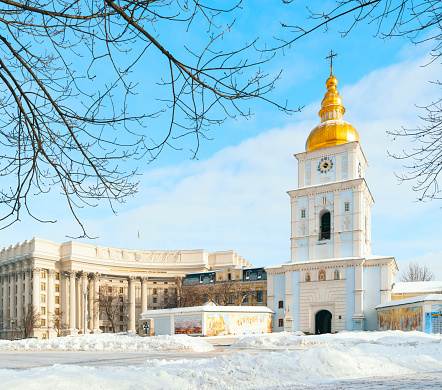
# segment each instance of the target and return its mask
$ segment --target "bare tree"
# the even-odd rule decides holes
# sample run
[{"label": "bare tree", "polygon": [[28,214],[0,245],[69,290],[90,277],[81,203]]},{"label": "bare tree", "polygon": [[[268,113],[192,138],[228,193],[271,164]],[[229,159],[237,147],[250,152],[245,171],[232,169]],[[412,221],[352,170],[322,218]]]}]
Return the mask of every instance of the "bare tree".
[{"label": "bare tree", "polygon": [[105,283],[99,286],[99,292],[95,302],[95,306],[98,307],[99,313],[109,322],[112,333],[116,333],[116,326],[118,322],[122,322],[120,320],[121,315],[123,318],[123,323],[127,322],[128,302],[124,300],[124,296],[120,296],[118,287]]},{"label": "bare tree", "polygon": [[407,268],[402,272],[400,280],[403,282],[410,282],[429,281],[433,281],[435,278],[434,274],[430,270],[426,265],[420,265],[415,262],[410,262]]},{"label": "bare tree", "polygon": [[62,333],[62,331],[68,328],[68,324],[64,321],[64,313],[63,311],[59,311],[50,315],[54,330],[56,331],[57,337],[61,337]]},{"label": "bare tree", "polygon": [[[260,99],[287,113],[294,111],[267,98],[280,74],[268,75],[261,67],[274,56],[256,51],[255,40],[247,44],[226,40],[241,9],[241,0],[227,0],[216,4],[208,0],[134,0],[81,0],[70,2],[64,0],[44,1],[0,0],[0,47],[2,51],[0,63],[0,175],[3,184],[0,190],[0,221],[4,227],[16,222],[24,211],[39,221],[53,221],[36,213],[30,195],[47,193],[52,189],[61,193],[82,231],[81,236],[87,235],[77,211],[86,205],[96,205],[98,201],[121,202],[137,191],[136,168],[124,164],[130,159],[154,161],[164,148],[181,149],[184,143],[189,148],[191,157],[195,157],[210,127],[239,116],[250,117],[250,99]],[[191,144],[183,141],[183,137],[193,137]],[[177,38],[167,42],[165,36]]]},{"label": "bare tree", "polygon": [[32,332],[35,328],[39,328],[41,325],[41,318],[40,313],[38,313],[36,307],[31,304],[29,304],[27,308],[24,316],[22,321],[22,325],[24,333],[24,337],[27,338],[31,336]]},{"label": "bare tree", "polygon": [[[340,32],[342,37],[346,36],[363,21],[375,26],[375,35],[383,39],[400,38],[408,39],[414,44],[418,45],[423,43],[432,45],[429,63],[440,60],[442,55],[442,3],[438,0],[336,0],[325,5],[321,3],[321,9],[313,10],[307,2],[307,8],[309,15],[308,21],[303,25],[286,21],[280,23],[293,34],[287,39],[279,39],[277,44],[273,48],[265,50],[282,50],[291,46],[298,40],[318,30],[323,30],[327,31],[339,23]],[[387,131],[394,139],[407,137],[413,142],[413,146],[399,154],[390,154],[397,159],[404,160],[404,165],[408,172],[397,176],[400,182],[407,181],[413,182],[413,189],[417,194],[418,200],[422,201],[442,198],[440,185],[442,166],[440,162],[442,158],[442,98],[421,107],[422,111],[421,119],[422,125],[414,129],[405,129]],[[432,82],[440,87],[442,82],[437,80]],[[281,0],[286,4],[290,4],[294,0]]]}]

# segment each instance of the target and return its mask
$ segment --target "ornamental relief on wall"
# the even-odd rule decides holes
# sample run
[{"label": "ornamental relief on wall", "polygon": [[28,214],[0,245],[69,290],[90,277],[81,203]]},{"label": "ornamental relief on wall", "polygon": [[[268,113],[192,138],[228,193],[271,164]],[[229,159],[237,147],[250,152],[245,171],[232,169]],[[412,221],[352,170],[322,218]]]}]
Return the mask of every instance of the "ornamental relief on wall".
[{"label": "ornamental relief on wall", "polygon": [[96,247],[96,257],[101,259],[112,260],[116,260],[134,262],[134,261],[148,263],[177,263],[181,262],[181,253],[174,251],[129,251],[124,249],[120,250],[114,248],[110,248]]}]

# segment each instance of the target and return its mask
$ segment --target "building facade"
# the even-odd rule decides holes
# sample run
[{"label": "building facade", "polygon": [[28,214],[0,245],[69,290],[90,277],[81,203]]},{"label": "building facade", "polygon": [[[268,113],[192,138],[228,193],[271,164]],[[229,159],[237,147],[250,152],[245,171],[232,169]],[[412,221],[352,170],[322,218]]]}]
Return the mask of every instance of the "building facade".
[{"label": "building facade", "polygon": [[394,257],[377,256],[371,255],[371,208],[374,201],[365,178],[365,171],[368,165],[360,144],[358,132],[352,125],[342,119],[345,111],[337,89],[337,79],[331,74],[326,83],[327,91],[324,96],[319,114],[322,122],[311,131],[306,143],[305,151],[294,155],[298,161],[298,188],[288,192],[291,203],[291,262],[266,268],[268,281],[268,306],[275,312],[274,331],[300,330],[307,333],[321,333],[360,329],[377,330],[376,306],[391,299],[391,291],[397,269]]},{"label": "building facade", "polygon": [[51,338],[57,335],[55,321],[62,321],[64,325],[61,335],[75,335],[79,333],[96,333],[109,330],[109,325],[105,319],[101,318],[96,304],[100,289],[104,285],[117,289],[121,302],[127,302],[127,310],[120,316],[116,330],[136,332],[140,313],[147,310],[163,307],[167,300],[168,293],[174,286],[176,276],[183,278],[189,273],[221,269],[228,267],[243,267],[251,265],[232,251],[209,253],[203,250],[169,251],[154,251],[123,249],[99,246],[75,242],[57,243],[52,241],[35,238],[0,250],[0,337],[4,339],[20,337],[23,331],[23,321],[31,304],[40,317],[39,327],[35,328],[32,335],[39,338]]},{"label": "building facade", "polygon": [[184,292],[186,287],[193,287],[191,292],[192,294],[199,293],[200,299],[197,304],[202,304],[208,301],[211,301],[219,305],[225,305],[267,306],[267,274],[264,267],[248,267],[240,268],[228,267],[221,270],[217,270],[187,274],[183,282]]}]

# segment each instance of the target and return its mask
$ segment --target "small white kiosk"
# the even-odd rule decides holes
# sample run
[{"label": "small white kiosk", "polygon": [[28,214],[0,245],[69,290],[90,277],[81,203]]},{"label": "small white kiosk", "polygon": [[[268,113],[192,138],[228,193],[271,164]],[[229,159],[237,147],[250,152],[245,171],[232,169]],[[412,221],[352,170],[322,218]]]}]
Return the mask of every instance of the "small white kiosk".
[{"label": "small white kiosk", "polygon": [[251,306],[218,306],[211,301],[201,306],[146,311],[141,314],[140,324],[142,325],[148,322],[155,335],[164,335],[183,334],[205,336],[247,334],[272,333],[272,321],[273,311],[267,307]]}]

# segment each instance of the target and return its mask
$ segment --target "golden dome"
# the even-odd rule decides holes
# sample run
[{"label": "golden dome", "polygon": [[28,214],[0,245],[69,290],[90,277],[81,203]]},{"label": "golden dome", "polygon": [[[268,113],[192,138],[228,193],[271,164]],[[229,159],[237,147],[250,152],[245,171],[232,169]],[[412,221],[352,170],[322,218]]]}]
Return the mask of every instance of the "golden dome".
[{"label": "golden dome", "polygon": [[338,83],[331,70],[331,74],[326,83],[327,90],[321,104],[321,109],[318,114],[321,118],[321,123],[312,130],[306,142],[306,151],[319,149],[354,141],[359,141],[359,136],[357,130],[349,123],[342,119],[345,109],[342,105],[342,100],[336,88]]}]

